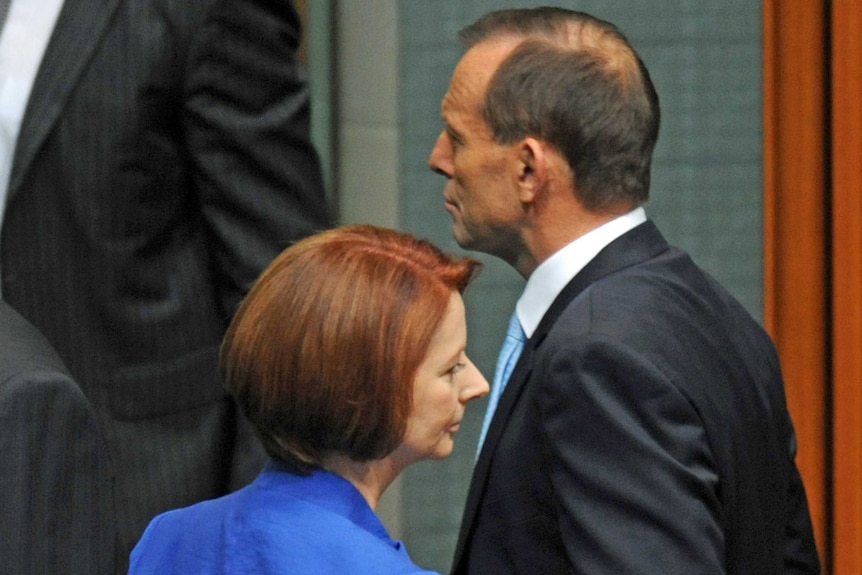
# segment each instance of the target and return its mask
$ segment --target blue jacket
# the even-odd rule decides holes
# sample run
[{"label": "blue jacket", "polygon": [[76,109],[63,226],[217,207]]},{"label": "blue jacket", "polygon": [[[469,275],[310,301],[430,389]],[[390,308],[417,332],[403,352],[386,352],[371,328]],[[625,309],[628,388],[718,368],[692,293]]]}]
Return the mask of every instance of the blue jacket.
[{"label": "blue jacket", "polygon": [[272,460],[252,484],[233,494],[159,515],[151,522],[131,555],[130,575],[159,574],[294,574],[298,573],[370,575],[391,574],[433,574],[413,564],[402,544],[390,538],[385,528],[361,494],[346,480],[330,472],[318,471],[307,477],[298,476]]}]

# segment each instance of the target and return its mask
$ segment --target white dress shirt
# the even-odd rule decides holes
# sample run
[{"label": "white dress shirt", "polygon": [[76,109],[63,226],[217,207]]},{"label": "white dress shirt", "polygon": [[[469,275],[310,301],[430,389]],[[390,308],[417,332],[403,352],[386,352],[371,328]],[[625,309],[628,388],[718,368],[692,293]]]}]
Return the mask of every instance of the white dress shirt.
[{"label": "white dress shirt", "polygon": [[34,80],[63,4],[63,0],[12,0],[6,22],[0,35],[0,221],[5,210],[9,181],[17,139]]}]

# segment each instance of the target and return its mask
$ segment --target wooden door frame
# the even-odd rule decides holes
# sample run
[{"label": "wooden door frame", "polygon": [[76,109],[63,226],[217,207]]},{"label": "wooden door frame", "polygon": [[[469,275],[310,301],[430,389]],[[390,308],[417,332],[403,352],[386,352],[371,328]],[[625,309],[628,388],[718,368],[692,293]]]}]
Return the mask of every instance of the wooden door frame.
[{"label": "wooden door frame", "polygon": [[805,2],[784,2],[780,0],[764,0],[764,323],[776,343],[784,372],[788,403],[798,438],[797,460],[807,491],[818,546],[822,559],[829,556],[830,491],[828,485],[827,415],[829,406],[829,367],[827,361],[829,301],[827,295],[827,252],[828,240],[826,219],[827,189],[825,61],[825,0]]},{"label": "wooden door frame", "polygon": [[832,438],[833,460],[833,549],[832,566],[834,575],[862,575],[862,489],[859,484],[862,473],[862,329],[862,37],[862,7],[857,0],[832,0],[831,31],[832,172],[832,236],[833,286],[832,357],[833,365],[832,392],[834,397]]},{"label": "wooden door frame", "polygon": [[799,444],[798,461],[806,486],[825,573],[835,575],[862,575],[862,433],[862,34],[862,5],[856,0],[819,0],[808,2],[764,1],[764,75],[765,323],[778,347],[785,374],[789,406],[795,422]]}]

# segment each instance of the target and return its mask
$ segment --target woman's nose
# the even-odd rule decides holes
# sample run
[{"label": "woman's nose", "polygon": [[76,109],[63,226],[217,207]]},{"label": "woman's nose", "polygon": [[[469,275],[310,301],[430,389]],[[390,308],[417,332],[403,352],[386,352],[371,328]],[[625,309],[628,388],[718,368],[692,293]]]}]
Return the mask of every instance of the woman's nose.
[{"label": "woman's nose", "polygon": [[469,361],[468,372],[464,375],[468,376],[464,380],[464,385],[461,391],[461,400],[464,404],[473,399],[487,395],[490,389],[489,383],[475,365]]}]

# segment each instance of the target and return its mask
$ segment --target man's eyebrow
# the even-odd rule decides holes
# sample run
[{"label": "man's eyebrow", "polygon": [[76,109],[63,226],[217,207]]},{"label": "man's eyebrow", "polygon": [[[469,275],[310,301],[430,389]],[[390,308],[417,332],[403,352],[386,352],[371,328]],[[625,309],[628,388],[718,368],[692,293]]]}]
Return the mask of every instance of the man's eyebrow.
[{"label": "man's eyebrow", "polygon": [[463,143],[463,137],[461,133],[447,122],[445,125],[445,130],[449,137],[453,140],[458,143]]}]

